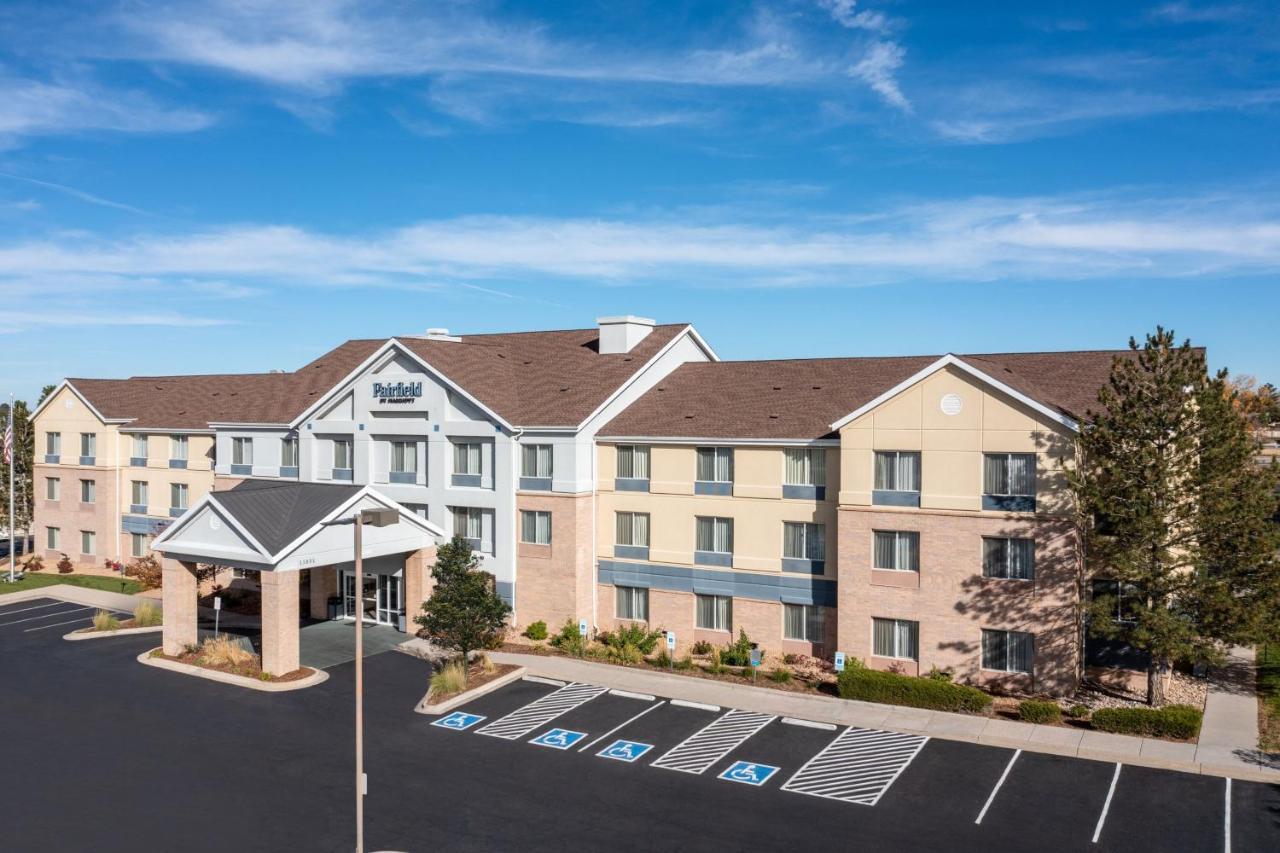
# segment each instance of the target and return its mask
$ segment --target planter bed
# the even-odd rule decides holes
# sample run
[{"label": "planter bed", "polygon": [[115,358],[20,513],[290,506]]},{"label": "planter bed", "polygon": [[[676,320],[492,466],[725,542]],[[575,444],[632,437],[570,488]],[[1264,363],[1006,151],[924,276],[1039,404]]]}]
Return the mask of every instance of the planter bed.
[{"label": "planter bed", "polygon": [[446,694],[434,694],[430,689],[415,709],[419,713],[436,715],[446,712],[475,698],[497,689],[523,676],[526,671],[526,667],[510,664],[497,664],[491,672],[485,672],[481,666],[473,665],[469,668],[467,686],[463,691]]},{"label": "planter bed", "polygon": [[98,630],[91,627],[79,629],[64,636],[64,639],[75,641],[79,640],[96,639],[120,635],[126,636],[149,633],[155,633],[163,630],[163,625],[145,626],[136,626],[136,619],[130,618],[120,622],[119,627],[113,630]]},{"label": "planter bed", "polygon": [[313,686],[327,680],[328,673],[308,667],[302,667],[292,672],[277,676],[263,674],[258,664],[238,666],[199,664],[200,655],[196,652],[186,652],[176,656],[164,654],[159,647],[139,655],[138,659],[141,663],[221,682],[258,690],[273,692],[301,689]]}]

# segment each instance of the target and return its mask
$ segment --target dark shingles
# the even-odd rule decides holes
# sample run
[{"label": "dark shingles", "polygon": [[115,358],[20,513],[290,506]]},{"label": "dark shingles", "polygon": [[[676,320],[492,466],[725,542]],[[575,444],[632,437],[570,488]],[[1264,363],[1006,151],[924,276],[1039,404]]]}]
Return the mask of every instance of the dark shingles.
[{"label": "dark shingles", "polygon": [[229,490],[212,492],[213,498],[231,514],[269,553],[274,554],[304,533],[343,503],[361,490],[362,486],[319,483],[283,483],[249,480]]}]

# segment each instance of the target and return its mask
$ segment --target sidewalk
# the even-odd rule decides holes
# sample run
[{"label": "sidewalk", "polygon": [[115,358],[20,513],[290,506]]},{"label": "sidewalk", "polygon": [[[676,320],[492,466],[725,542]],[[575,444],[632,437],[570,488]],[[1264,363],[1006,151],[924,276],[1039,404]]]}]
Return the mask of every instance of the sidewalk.
[{"label": "sidewalk", "polygon": [[155,599],[65,584],[51,586],[0,595],[0,606],[36,599],[50,598],[79,604],[123,611],[131,613],[141,600],[149,600],[159,607],[161,603]]},{"label": "sidewalk", "polygon": [[1206,702],[1205,714],[1196,755],[1196,761],[1215,765],[1239,762],[1251,767],[1280,771],[1280,755],[1263,753],[1258,748],[1259,737],[1255,655],[1253,648],[1237,647],[1231,650],[1227,663],[1213,672]]},{"label": "sidewalk", "polygon": [[[1256,707],[1253,713],[1251,759],[1239,754],[1240,742],[1250,734],[1233,732],[1234,723],[1215,709],[1212,713],[1214,741],[1194,745],[1057,726],[1044,726],[1002,719],[885,705],[722,682],[716,680],[636,669],[564,657],[495,652],[489,654],[495,662],[526,666],[530,674],[746,710],[840,725],[879,728],[945,739],[970,742],[1098,760],[1271,783],[1280,782],[1280,766],[1256,760]],[[1215,739],[1221,736],[1233,739],[1225,747]],[[1211,713],[1206,713],[1205,732],[1210,733]],[[1228,697],[1234,700],[1243,699],[1239,694]]]}]

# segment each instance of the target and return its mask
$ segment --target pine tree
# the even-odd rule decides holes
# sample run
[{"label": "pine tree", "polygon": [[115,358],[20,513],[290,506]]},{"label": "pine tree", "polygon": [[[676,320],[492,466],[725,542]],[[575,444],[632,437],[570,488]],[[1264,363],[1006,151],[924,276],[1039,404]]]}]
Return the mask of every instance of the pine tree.
[{"label": "pine tree", "polygon": [[1093,635],[1120,640],[1148,654],[1148,703],[1163,703],[1163,672],[1176,660],[1214,660],[1221,656],[1224,644],[1253,639],[1274,616],[1277,567],[1275,562],[1276,530],[1269,520],[1275,509],[1274,474],[1251,465],[1257,444],[1225,385],[1225,374],[1209,378],[1203,353],[1186,342],[1175,346],[1173,333],[1158,327],[1141,348],[1131,339],[1132,357],[1116,359],[1108,383],[1099,393],[1100,411],[1090,411],[1081,424],[1076,462],[1068,478],[1081,518],[1085,520],[1087,572],[1116,581],[1121,599],[1101,595],[1089,605],[1086,617]]},{"label": "pine tree", "polygon": [[434,588],[430,599],[422,604],[422,613],[415,620],[433,640],[448,648],[456,649],[465,663],[471,651],[491,647],[499,640],[511,609],[496,593],[493,575],[479,570],[479,561],[466,541],[455,536],[452,541],[440,547],[432,571]]}]

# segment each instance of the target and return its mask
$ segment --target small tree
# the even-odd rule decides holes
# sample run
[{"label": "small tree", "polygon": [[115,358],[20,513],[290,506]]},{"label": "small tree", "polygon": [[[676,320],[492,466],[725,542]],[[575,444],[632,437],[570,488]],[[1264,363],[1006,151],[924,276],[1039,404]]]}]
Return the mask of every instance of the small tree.
[{"label": "small tree", "polygon": [[494,578],[491,574],[479,570],[479,561],[466,541],[455,536],[452,541],[440,547],[432,571],[434,589],[430,599],[422,604],[422,613],[414,619],[433,640],[460,653],[465,673],[467,659],[471,651],[491,647],[500,639],[511,609],[496,593]]}]

